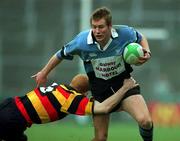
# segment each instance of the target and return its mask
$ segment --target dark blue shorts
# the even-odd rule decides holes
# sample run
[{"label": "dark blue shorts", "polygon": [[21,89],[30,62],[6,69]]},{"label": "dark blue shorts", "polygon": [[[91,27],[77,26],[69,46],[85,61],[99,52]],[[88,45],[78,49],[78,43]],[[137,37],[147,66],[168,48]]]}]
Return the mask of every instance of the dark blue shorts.
[{"label": "dark blue shorts", "polygon": [[[124,72],[118,76],[115,77],[109,80],[105,80],[97,78],[96,78],[94,74],[89,74],[89,78],[91,86],[91,91],[94,98],[96,100],[100,102],[102,102],[109,97],[119,90],[123,85],[124,79],[130,78],[132,76],[129,73],[125,72]],[[121,101],[128,97],[132,95],[140,94],[140,86],[136,86],[136,87],[131,89],[126,92],[122,100]],[[112,111],[114,111],[120,108],[121,102],[114,108],[114,110]]]},{"label": "dark blue shorts", "polygon": [[0,103],[0,140],[2,139],[6,141],[25,141],[27,140],[25,134],[24,136],[24,132],[26,129],[26,124],[27,124],[25,120],[17,108],[15,102],[13,98],[9,98]]},{"label": "dark blue shorts", "polygon": [[[90,82],[91,90],[92,94],[95,99],[96,100],[100,102],[104,101],[106,99],[112,95],[117,91],[123,86],[124,79],[127,79],[131,77],[131,76],[128,72],[124,72],[119,75],[108,80],[105,80],[98,78],[97,79],[93,73],[89,74],[88,74]],[[138,86],[135,88],[130,89],[132,90],[127,91],[124,97],[124,99],[129,96],[132,95],[136,94],[140,94],[140,87]]]},{"label": "dark blue shorts", "polygon": [[[120,107],[121,106],[121,102],[128,97],[134,95],[140,94],[140,86],[137,86],[127,91],[122,99],[116,107],[112,109],[114,110],[110,111],[113,112],[117,111]],[[96,95],[95,98],[96,100],[102,102],[103,101],[107,98],[113,94],[115,93],[112,91],[116,91],[114,90],[113,90],[110,88],[106,90],[104,94],[105,95]]]}]

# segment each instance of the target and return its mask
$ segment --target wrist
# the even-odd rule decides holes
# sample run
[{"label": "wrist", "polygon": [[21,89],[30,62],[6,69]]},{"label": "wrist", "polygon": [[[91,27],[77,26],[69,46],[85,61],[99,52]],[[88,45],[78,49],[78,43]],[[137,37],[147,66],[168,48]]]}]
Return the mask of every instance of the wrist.
[{"label": "wrist", "polygon": [[40,74],[46,77],[48,75],[47,71],[43,70],[39,72],[42,73]]},{"label": "wrist", "polygon": [[121,87],[122,91],[126,92],[127,91],[129,90],[129,86],[125,84],[126,85],[124,85]]}]

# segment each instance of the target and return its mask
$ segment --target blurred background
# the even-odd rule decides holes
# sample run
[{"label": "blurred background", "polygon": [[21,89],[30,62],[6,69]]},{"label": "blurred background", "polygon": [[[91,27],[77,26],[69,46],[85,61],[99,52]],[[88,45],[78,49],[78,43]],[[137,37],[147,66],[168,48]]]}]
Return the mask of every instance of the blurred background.
[{"label": "blurred background", "polygon": [[[1,100],[7,97],[17,95],[23,95],[37,85],[31,76],[39,71],[47,62],[54,53],[60,49],[63,45],[71,40],[78,33],[84,29],[90,28],[89,25],[89,17],[91,12],[95,9],[101,6],[106,6],[112,10],[113,20],[113,24],[124,24],[135,27],[139,31],[143,33],[147,37],[152,53],[152,59],[142,66],[136,66],[133,75],[141,85],[142,94],[146,99],[154,120],[156,124],[165,126],[180,125],[180,89],[179,85],[180,75],[180,63],[179,65],[180,55],[180,0],[94,0],[0,0],[0,96]],[[61,83],[68,83],[75,74],[84,71],[80,61],[78,57],[75,57],[73,61],[64,60],[62,64],[60,65],[50,74],[48,83],[55,81]],[[113,114],[112,120],[127,120],[128,115],[118,114]]]}]

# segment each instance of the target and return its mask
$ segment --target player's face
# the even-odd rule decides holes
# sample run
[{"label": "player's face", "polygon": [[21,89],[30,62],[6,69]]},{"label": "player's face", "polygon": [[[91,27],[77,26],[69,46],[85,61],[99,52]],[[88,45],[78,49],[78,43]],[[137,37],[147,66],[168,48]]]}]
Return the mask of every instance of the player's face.
[{"label": "player's face", "polygon": [[97,42],[103,47],[109,40],[111,36],[111,27],[112,27],[111,25],[107,25],[107,24],[104,18],[101,19],[96,20],[92,20],[91,22],[91,25],[93,34]]}]

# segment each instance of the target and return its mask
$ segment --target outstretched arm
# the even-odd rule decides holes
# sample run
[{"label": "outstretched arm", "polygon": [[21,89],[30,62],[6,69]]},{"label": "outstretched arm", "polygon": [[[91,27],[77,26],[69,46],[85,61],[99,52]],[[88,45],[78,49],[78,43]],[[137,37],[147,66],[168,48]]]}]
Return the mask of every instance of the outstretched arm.
[{"label": "outstretched arm", "polygon": [[52,71],[51,70],[55,68],[62,60],[62,59],[57,58],[56,53],[54,56],[53,55],[49,61],[41,71],[31,77],[34,78],[35,78],[37,84],[37,88],[38,86],[39,88],[40,84],[45,84],[46,83],[48,74]]},{"label": "outstretched arm", "polygon": [[100,103],[97,101],[94,102],[94,114],[105,114],[110,112],[121,100],[126,92],[130,89],[138,85],[139,84],[135,84],[135,80],[132,78],[128,78],[130,79],[125,79],[124,82],[123,86],[114,94],[105,100],[101,103]]}]

